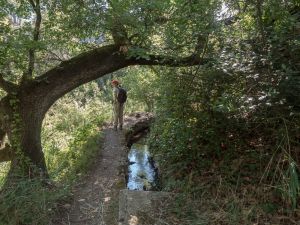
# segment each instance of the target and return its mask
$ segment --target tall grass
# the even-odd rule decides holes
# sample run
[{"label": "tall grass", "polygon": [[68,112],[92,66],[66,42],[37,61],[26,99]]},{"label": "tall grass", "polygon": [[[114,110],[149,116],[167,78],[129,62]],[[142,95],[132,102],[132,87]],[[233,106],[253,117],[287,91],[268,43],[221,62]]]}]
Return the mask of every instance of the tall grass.
[{"label": "tall grass", "polygon": [[55,202],[65,196],[67,196],[67,190],[63,188],[57,189],[48,187],[43,184],[40,179],[35,179],[31,180],[25,179],[19,179],[12,187],[7,190],[5,190],[1,193],[0,212],[0,225],[14,225],[25,224],[36,225],[47,224],[49,220],[55,209]]},{"label": "tall grass", "polygon": [[290,200],[293,209],[295,209],[297,207],[297,203],[299,198],[300,190],[299,175],[298,175],[296,166],[295,162],[290,162],[289,165],[287,172],[287,176],[288,180],[287,184],[288,196]]},{"label": "tall grass", "polygon": [[4,163],[0,163],[0,190],[3,185],[5,181],[6,175],[10,167],[10,162],[2,162]]}]

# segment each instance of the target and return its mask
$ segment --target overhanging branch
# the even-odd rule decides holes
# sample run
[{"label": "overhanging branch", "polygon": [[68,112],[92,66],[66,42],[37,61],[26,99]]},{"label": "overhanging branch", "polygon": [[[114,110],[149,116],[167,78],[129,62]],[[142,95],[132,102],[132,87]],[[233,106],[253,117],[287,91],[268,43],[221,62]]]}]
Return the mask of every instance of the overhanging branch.
[{"label": "overhanging branch", "polygon": [[39,107],[46,111],[55,101],[65,94],[81,85],[123,68],[134,65],[157,65],[175,67],[186,66],[203,65],[212,61],[212,59],[206,58],[202,58],[198,55],[193,54],[187,57],[178,57],[174,58],[166,56],[154,55],[146,55],[143,59],[137,56],[129,58],[126,54],[119,52],[119,45],[109,45],[85,52],[69,60],[63,62],[59,65],[40,76],[35,78],[33,81],[28,83],[24,89],[30,90],[31,94],[39,97],[35,100],[40,102]]}]

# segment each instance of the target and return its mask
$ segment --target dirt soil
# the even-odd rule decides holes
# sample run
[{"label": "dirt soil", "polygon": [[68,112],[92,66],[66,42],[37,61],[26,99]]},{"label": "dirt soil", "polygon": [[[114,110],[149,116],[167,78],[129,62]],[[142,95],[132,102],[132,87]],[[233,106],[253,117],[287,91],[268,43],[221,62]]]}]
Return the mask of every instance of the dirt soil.
[{"label": "dirt soil", "polygon": [[124,166],[126,165],[126,145],[124,141],[124,135],[122,131],[115,131],[110,127],[104,128],[104,141],[103,148],[101,151],[89,173],[73,188],[73,202],[64,204],[58,220],[56,218],[54,225],[118,225],[118,199],[119,191],[125,188],[126,184],[125,183]]}]

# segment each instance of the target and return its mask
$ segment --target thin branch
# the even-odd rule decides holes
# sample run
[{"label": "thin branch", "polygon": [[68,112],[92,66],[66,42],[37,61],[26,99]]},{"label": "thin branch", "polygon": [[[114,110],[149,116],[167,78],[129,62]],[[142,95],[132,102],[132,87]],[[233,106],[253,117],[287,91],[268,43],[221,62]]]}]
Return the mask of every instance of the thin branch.
[{"label": "thin branch", "polygon": [[35,6],[34,0],[29,0],[29,2],[34,9],[35,9],[36,5]]},{"label": "thin branch", "polygon": [[208,40],[209,34],[205,35],[201,35],[200,33],[197,38],[197,42],[195,48],[195,53],[193,54],[198,55],[198,54],[203,56],[202,57],[204,56],[208,42]]},{"label": "thin branch", "polygon": [[67,59],[64,59],[56,53],[48,49],[47,48],[47,53],[53,56],[53,57],[49,59],[51,59],[62,62],[66,60]]},{"label": "thin branch", "polygon": [[[41,19],[42,21],[40,5],[40,0],[36,0],[36,2],[32,1],[34,0],[29,0],[29,2],[34,10],[36,15],[35,27],[33,33],[33,39],[34,43],[38,41],[39,39],[40,33]],[[28,79],[32,78],[33,73],[34,69],[35,55],[35,47],[31,47],[29,50],[29,58],[28,71],[23,75],[23,79]]]},{"label": "thin branch", "polygon": [[263,11],[262,5],[263,7],[263,0],[257,0],[256,3],[256,10],[257,24],[260,34],[260,38],[262,42],[264,48],[264,46],[266,41],[265,40],[265,34],[263,20],[263,13],[262,9]]}]

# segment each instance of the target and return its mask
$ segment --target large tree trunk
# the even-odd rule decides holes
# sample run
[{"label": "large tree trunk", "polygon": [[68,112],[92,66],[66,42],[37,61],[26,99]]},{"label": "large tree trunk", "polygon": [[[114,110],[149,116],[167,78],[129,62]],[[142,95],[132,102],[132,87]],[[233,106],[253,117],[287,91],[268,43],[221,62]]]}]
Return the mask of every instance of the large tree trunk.
[{"label": "large tree trunk", "polygon": [[12,150],[12,154],[10,154],[11,160],[11,168],[9,174],[9,178],[17,177],[21,176],[32,177],[38,174],[44,177],[48,176],[44,157],[41,144],[41,127],[45,112],[39,105],[43,99],[32,98],[34,97],[29,94],[25,93],[21,87],[17,93],[17,94],[7,96],[4,100],[4,106],[6,113],[6,119],[4,122],[10,145],[10,149]]},{"label": "large tree trunk", "polygon": [[48,177],[44,156],[42,149],[41,142],[41,136],[42,122],[44,118],[46,111],[42,108],[38,106],[39,102],[34,99],[30,98],[32,96],[24,96],[27,100],[22,99],[21,104],[24,104],[21,109],[20,112],[22,124],[20,136],[21,149],[25,156],[29,158],[31,163],[27,168],[28,176],[36,175],[36,171],[37,172],[44,175]]}]

